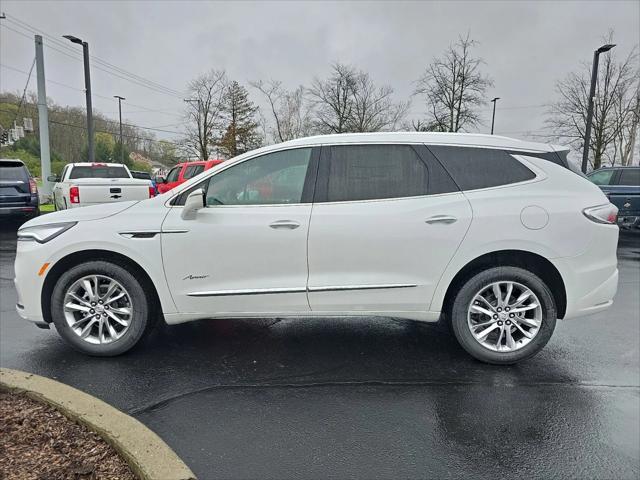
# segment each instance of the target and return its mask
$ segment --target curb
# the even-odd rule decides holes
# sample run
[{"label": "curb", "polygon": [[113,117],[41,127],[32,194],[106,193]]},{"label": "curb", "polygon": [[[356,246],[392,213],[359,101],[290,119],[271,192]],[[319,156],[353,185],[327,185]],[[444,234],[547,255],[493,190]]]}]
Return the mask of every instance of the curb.
[{"label": "curb", "polygon": [[56,408],[67,417],[97,433],[116,450],[128,464],[134,473],[142,480],[196,480],[195,475],[167,444],[157,435],[137,420],[96,398],[72,387],[44,377],[11,369],[0,368],[0,390],[5,390],[21,392],[38,401],[46,403]]}]

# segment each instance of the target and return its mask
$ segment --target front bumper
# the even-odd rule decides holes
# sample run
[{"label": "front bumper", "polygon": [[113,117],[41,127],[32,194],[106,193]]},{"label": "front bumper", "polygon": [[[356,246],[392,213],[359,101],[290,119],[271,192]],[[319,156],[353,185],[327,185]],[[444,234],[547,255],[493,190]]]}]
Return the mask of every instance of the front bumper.
[{"label": "front bumper", "polygon": [[14,282],[17,294],[17,300],[16,311],[21,318],[34,322],[38,324],[46,323],[43,317],[41,305],[41,295],[45,274],[38,275],[43,264],[49,261],[49,249],[42,244],[35,242],[17,241],[17,251],[14,265],[15,275]]}]

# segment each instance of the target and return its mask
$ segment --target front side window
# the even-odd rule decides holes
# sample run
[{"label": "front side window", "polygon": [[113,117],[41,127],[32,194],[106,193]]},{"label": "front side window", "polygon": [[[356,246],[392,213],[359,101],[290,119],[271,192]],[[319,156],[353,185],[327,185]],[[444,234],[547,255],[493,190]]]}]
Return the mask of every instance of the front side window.
[{"label": "front side window", "polygon": [[614,170],[601,170],[593,173],[588,177],[594,184],[599,185],[609,185],[614,172]]},{"label": "front side window", "polygon": [[204,171],[204,165],[190,165],[185,168],[185,171],[183,175],[183,179],[187,180],[195,176]]},{"label": "front side window", "polygon": [[640,168],[625,168],[622,169],[619,181],[619,185],[636,186],[640,186]]},{"label": "front side window", "polygon": [[166,181],[169,183],[178,181],[179,174],[182,167],[183,166],[177,166],[173,168],[172,168],[167,175]]},{"label": "front side window", "polygon": [[484,148],[429,145],[429,150],[438,158],[457,184],[463,190],[469,190],[493,187],[523,182],[535,178],[535,174],[506,151],[495,149]]},{"label": "front side window", "polygon": [[212,176],[206,185],[206,202],[208,206],[225,205],[259,205],[292,204],[301,203],[305,180],[311,156],[311,148],[301,148],[265,154],[230,167]]},{"label": "front side window", "polygon": [[409,197],[426,195],[428,191],[428,169],[410,145],[345,145],[331,147],[328,170],[327,201],[331,202],[340,201],[352,201]]}]

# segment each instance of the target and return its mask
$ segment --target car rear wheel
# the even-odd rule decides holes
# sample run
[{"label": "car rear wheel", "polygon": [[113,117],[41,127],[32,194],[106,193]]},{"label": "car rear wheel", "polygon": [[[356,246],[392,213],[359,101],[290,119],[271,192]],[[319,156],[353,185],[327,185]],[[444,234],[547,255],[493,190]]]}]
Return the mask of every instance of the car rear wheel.
[{"label": "car rear wheel", "polygon": [[77,350],[90,355],[101,356],[113,356],[121,354],[132,348],[142,337],[151,325],[149,302],[142,286],[134,276],[121,266],[105,261],[91,261],[73,267],[59,278],[53,292],[51,305],[53,322],[60,335]]},{"label": "car rear wheel", "polygon": [[553,297],[547,286],[538,276],[524,269],[515,267],[496,267],[481,272],[468,279],[457,294],[451,309],[451,325],[455,335],[461,345],[469,354],[482,361],[495,364],[512,364],[535,355],[546,345],[555,328],[557,312]]}]

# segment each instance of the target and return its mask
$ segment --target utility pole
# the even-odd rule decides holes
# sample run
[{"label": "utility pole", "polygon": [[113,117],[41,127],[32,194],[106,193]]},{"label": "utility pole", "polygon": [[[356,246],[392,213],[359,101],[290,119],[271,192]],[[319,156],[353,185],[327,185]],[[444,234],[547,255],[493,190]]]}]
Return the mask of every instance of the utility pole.
[{"label": "utility pole", "polygon": [[95,158],[94,153],[94,130],[92,112],[91,85],[90,76],[89,48],[88,43],[83,41],[77,37],[70,35],[64,35],[63,37],[67,39],[73,43],[82,45],[83,49],[84,70],[85,86],[86,99],[87,121],[88,143],[88,150],[89,162],[94,162]]},{"label": "utility pole", "polygon": [[588,106],[585,130],[585,134],[581,169],[583,173],[587,173],[588,161],[588,157],[592,124],[594,104],[594,99],[597,82],[599,58],[599,55],[610,50],[617,45],[614,44],[605,44],[594,51],[590,90],[588,102]]},{"label": "utility pole", "polygon": [[37,72],[38,107],[39,127],[40,154],[41,164],[42,192],[47,197],[51,195],[52,191],[51,185],[48,178],[51,174],[50,147],[49,141],[48,114],[45,79],[42,36],[35,35],[36,66]]},{"label": "utility pole", "polygon": [[[200,142],[208,142],[208,138],[205,138],[206,128],[205,122],[202,118],[202,102],[200,98],[195,99],[184,99],[184,102],[189,103],[197,103],[198,107],[198,114],[197,118],[198,130],[198,134]],[[202,150],[200,147],[199,157],[202,156]],[[208,160],[208,158],[201,158],[201,160]]]},{"label": "utility pole", "polygon": [[494,133],[495,114],[496,110],[496,104],[500,97],[496,97],[491,100],[491,101],[493,104],[493,110],[491,128],[491,135],[495,134]]},{"label": "utility pole", "polygon": [[124,157],[123,142],[122,119],[121,100],[127,100],[123,97],[116,95],[113,97],[118,99],[119,115],[119,122],[120,144],[120,163],[124,164]]}]

